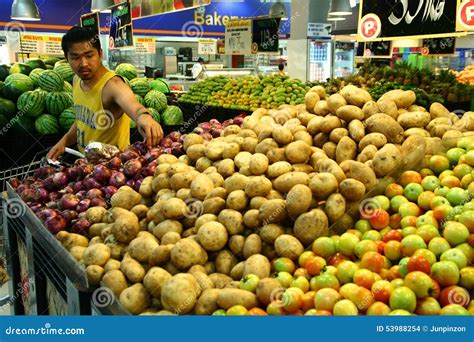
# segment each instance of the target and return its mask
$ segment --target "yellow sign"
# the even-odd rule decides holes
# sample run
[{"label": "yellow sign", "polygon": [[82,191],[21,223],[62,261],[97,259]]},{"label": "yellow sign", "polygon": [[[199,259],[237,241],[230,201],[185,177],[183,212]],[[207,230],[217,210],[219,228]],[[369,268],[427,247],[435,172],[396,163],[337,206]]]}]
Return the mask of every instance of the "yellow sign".
[{"label": "yellow sign", "polygon": [[139,54],[155,54],[156,52],[156,45],[155,40],[154,38],[144,37],[136,37],[135,40],[135,45],[136,53]]},{"label": "yellow sign", "polygon": [[469,31],[474,30],[474,0],[457,0],[458,2],[457,10],[456,31]]},{"label": "yellow sign", "polygon": [[28,34],[21,34],[21,43],[20,45],[21,49],[20,53],[25,54],[34,54],[51,56],[52,55],[64,55],[61,45],[62,37],[60,36],[48,36]]}]

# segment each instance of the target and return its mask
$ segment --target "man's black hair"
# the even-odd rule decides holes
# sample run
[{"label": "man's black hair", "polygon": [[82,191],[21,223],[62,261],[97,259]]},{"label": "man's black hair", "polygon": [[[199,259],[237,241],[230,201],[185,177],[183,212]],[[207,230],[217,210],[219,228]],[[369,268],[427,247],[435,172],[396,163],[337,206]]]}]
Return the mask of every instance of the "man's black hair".
[{"label": "man's black hair", "polygon": [[280,71],[284,70],[284,64],[282,63],[280,63],[278,67],[278,68]]},{"label": "man's black hair", "polygon": [[68,52],[72,45],[76,43],[89,42],[91,45],[93,47],[99,51],[101,50],[101,46],[99,37],[98,37],[97,33],[89,29],[78,26],[74,26],[62,37],[62,48],[66,57],[67,57]]},{"label": "man's black hair", "polygon": [[204,59],[201,57],[199,57],[197,61],[198,63],[202,63],[200,62],[204,63]]}]

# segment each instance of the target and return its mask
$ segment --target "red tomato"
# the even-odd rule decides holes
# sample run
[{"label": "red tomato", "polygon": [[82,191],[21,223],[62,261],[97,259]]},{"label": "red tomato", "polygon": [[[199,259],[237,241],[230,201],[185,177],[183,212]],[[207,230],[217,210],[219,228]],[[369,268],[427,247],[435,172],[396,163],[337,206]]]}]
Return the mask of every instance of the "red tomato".
[{"label": "red tomato", "polygon": [[406,171],[402,173],[400,177],[399,184],[403,187],[404,187],[410,183],[416,183],[420,184],[422,180],[422,177],[418,172],[414,171]]},{"label": "red tomato", "polygon": [[474,247],[474,234],[470,234],[467,241],[470,246]]},{"label": "red tomato", "polygon": [[387,244],[383,241],[376,241],[377,246],[378,250],[379,253],[382,254],[384,253],[385,244]]},{"label": "red tomato", "polygon": [[304,265],[304,267],[311,276],[315,276],[320,274],[321,270],[326,266],[326,262],[324,258],[318,256],[314,256],[309,258]]},{"label": "red tomato", "polygon": [[458,286],[453,285],[445,288],[441,292],[439,297],[439,301],[442,307],[446,306],[450,304],[457,304],[463,306],[467,308],[470,302],[470,294],[465,288]]},{"label": "red tomato", "polygon": [[398,213],[396,213],[390,216],[389,225],[391,228],[395,229],[400,227],[401,219],[401,215]]},{"label": "red tomato", "polygon": [[302,298],[303,299],[303,303],[301,309],[305,312],[309,310],[314,308],[314,298],[316,291],[309,291],[305,293],[304,294]]},{"label": "red tomato", "polygon": [[374,229],[380,230],[387,227],[389,223],[390,217],[386,210],[380,209],[378,209],[373,211],[373,212],[370,216],[369,221],[371,225]]},{"label": "red tomato", "polygon": [[269,314],[264,310],[260,308],[256,307],[254,308],[253,308],[248,311],[248,315],[251,316],[264,316]]},{"label": "red tomato", "polygon": [[295,279],[300,276],[307,278],[309,280],[311,277],[308,272],[307,269],[301,267],[297,269],[296,269],[294,273],[294,277]]},{"label": "red tomato", "polygon": [[384,235],[382,241],[387,242],[391,240],[401,241],[403,237],[403,236],[400,230],[392,230],[390,231]]},{"label": "red tomato", "polygon": [[384,257],[379,253],[370,251],[365,253],[362,257],[360,264],[360,268],[365,268],[372,271],[372,272],[379,273],[382,268],[384,267],[384,262],[385,264]]},{"label": "red tomato", "polygon": [[422,256],[411,256],[408,261],[407,265],[407,269],[409,273],[415,271],[420,271],[425,273],[429,275],[431,274],[431,265],[427,259]]},{"label": "red tomato", "polygon": [[334,255],[330,257],[328,261],[328,265],[334,266],[337,267],[341,262],[346,260],[350,260],[349,258],[341,253],[340,254],[339,252]]},{"label": "red tomato", "polygon": [[318,316],[330,316],[333,314],[330,311],[326,310],[316,310],[315,315]]},{"label": "red tomato", "polygon": [[440,296],[441,290],[439,284],[434,280],[432,280],[433,283],[430,295],[434,298],[436,299]]}]

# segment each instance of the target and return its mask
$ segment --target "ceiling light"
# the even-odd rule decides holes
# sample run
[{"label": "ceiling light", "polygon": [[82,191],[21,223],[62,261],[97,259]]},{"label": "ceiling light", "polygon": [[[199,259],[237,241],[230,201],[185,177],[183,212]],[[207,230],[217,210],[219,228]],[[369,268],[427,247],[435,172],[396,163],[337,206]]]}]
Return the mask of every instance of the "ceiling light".
[{"label": "ceiling light", "polygon": [[108,12],[110,12],[110,7],[114,6],[115,5],[114,0],[92,0],[91,7],[91,11]]},{"label": "ceiling light", "polygon": [[16,20],[33,21],[37,21],[41,20],[38,9],[34,1],[35,0],[14,0],[11,9],[11,19]]},{"label": "ceiling light", "polygon": [[352,13],[349,0],[331,0],[330,8],[328,14],[331,15],[351,15]]},{"label": "ceiling light", "polygon": [[343,17],[342,17],[329,17],[328,16],[327,21],[343,21],[347,19]]},{"label": "ceiling light", "polygon": [[279,0],[278,1],[274,3],[271,7],[269,12],[269,16],[274,17],[278,17],[282,19],[283,20],[287,20],[288,18],[287,10],[284,4]]}]

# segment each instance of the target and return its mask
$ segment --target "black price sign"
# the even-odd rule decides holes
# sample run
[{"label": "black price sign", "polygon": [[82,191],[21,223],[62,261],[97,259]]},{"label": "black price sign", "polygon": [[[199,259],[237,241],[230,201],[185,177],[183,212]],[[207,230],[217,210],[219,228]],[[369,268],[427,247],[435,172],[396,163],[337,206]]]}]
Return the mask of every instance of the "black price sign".
[{"label": "black price sign", "polygon": [[130,2],[125,2],[115,6],[111,8],[111,23],[109,41],[109,49],[120,48],[130,48],[134,47],[133,34],[132,21],[131,6]]},{"label": "black price sign", "polygon": [[392,42],[390,41],[384,41],[382,42],[366,42],[364,46],[365,51],[364,56],[364,57],[369,58],[390,58],[392,54]]},{"label": "black price sign", "polygon": [[279,44],[279,32],[280,18],[266,18],[264,19],[257,19],[253,20],[253,24],[252,35],[253,37],[252,52],[278,52]]},{"label": "black price sign", "polygon": [[81,19],[80,19],[82,27],[87,28],[93,31],[96,35],[98,38],[100,35],[99,14],[98,12],[95,12],[81,16]]},{"label": "black price sign", "polygon": [[441,38],[423,39],[423,47],[428,49],[427,52],[428,55],[455,55],[456,37],[449,37],[447,38]]}]

